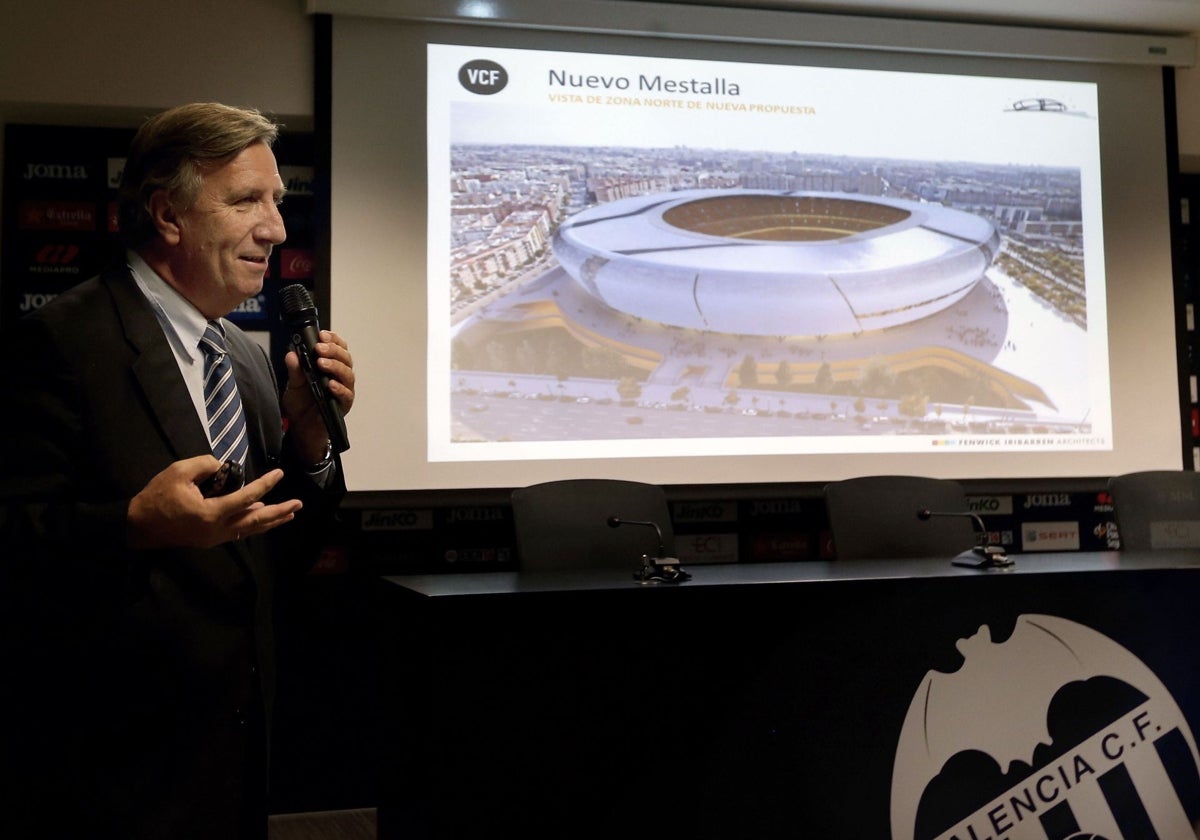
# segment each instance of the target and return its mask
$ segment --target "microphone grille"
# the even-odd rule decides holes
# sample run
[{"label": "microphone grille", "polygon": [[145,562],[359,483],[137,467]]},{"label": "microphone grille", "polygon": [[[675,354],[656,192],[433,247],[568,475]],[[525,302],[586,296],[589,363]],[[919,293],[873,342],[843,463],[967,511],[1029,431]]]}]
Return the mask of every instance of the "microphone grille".
[{"label": "microphone grille", "polygon": [[288,315],[297,314],[307,309],[312,310],[316,308],[307,288],[301,284],[293,284],[280,289],[280,296],[282,311]]}]

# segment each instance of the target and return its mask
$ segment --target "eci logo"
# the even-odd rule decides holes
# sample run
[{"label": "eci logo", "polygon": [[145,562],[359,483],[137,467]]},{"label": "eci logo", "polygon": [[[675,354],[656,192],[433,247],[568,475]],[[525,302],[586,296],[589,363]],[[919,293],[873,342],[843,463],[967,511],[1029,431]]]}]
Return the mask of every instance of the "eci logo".
[{"label": "eci logo", "polygon": [[470,92],[482,95],[489,95],[498,93],[504,89],[508,82],[508,73],[501,65],[493,61],[484,59],[476,59],[465,64],[460,68],[458,76],[461,85]]}]

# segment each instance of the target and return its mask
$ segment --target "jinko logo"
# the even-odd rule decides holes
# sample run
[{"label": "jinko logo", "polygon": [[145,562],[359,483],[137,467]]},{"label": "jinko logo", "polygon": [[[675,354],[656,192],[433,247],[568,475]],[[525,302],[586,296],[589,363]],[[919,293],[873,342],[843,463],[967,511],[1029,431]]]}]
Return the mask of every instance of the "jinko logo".
[{"label": "jinko logo", "polygon": [[897,747],[891,794],[892,840],[1130,840],[1196,837],[1194,825],[1200,817],[1200,755],[1183,714],[1160,680],[1129,651],[1088,627],[1051,615],[1021,615],[1010,640],[993,644],[988,626],[956,644],[965,661],[956,673],[928,672],[909,708]]},{"label": "jinko logo", "polygon": [[476,94],[487,95],[498,93],[508,84],[508,75],[506,70],[499,64],[493,61],[482,59],[477,59],[464,64],[459,71],[458,77],[461,85],[468,91]]}]

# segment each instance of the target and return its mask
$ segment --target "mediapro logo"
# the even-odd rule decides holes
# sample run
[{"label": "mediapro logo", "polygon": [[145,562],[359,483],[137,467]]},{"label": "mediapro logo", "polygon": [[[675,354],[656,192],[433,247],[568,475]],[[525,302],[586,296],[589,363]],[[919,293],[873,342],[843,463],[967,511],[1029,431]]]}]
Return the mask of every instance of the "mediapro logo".
[{"label": "mediapro logo", "polygon": [[30,273],[43,274],[80,274],[80,267],[78,261],[81,251],[78,245],[67,242],[59,242],[42,245],[32,254],[32,258],[27,268]]},{"label": "mediapro logo", "polygon": [[1200,753],[1182,711],[1158,677],[1131,652],[1089,627],[1053,615],[1021,615],[1009,640],[994,644],[988,626],[956,644],[965,661],[954,673],[928,672],[909,707],[897,748],[891,794],[892,840],[1134,840],[1196,837],[1192,824],[1200,815]]}]

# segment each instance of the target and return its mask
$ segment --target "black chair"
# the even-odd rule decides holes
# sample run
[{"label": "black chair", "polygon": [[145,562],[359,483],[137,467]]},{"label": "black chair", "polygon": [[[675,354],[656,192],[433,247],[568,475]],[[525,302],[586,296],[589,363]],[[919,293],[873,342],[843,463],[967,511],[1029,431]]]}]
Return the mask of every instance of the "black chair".
[{"label": "black chair", "polygon": [[[824,488],[824,497],[837,559],[867,559],[941,557],[952,558],[975,547],[978,539],[962,486],[957,481],[916,476],[886,475],[852,478],[827,484]],[[929,510],[933,515],[923,520],[919,514]]]},{"label": "black chair", "polygon": [[[567,479],[536,484],[514,490],[511,495],[519,563],[523,571],[608,568],[634,571],[640,567],[642,557],[674,556],[674,536],[665,492],[657,485],[617,479]],[[611,519],[656,523],[662,535],[662,546],[654,527],[639,524],[609,525]]]},{"label": "black chair", "polygon": [[1129,473],[1111,477],[1107,484],[1114,508],[1121,550],[1147,550],[1177,548],[1200,548],[1200,474],[1190,471],[1150,470]]}]

